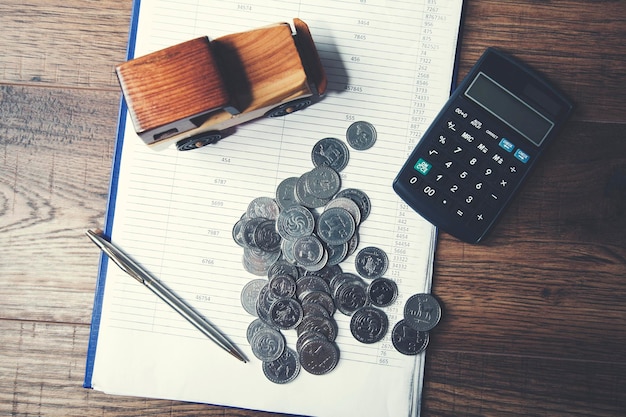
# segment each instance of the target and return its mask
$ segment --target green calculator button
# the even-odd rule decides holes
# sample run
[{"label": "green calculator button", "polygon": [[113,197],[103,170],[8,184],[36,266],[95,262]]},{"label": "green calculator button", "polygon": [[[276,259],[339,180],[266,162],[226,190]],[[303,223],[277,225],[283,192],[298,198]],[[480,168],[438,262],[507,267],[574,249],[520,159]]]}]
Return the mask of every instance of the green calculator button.
[{"label": "green calculator button", "polygon": [[419,158],[419,159],[415,165],[414,164],[414,169],[424,176],[428,174],[432,167],[432,164],[431,164],[422,158]]}]

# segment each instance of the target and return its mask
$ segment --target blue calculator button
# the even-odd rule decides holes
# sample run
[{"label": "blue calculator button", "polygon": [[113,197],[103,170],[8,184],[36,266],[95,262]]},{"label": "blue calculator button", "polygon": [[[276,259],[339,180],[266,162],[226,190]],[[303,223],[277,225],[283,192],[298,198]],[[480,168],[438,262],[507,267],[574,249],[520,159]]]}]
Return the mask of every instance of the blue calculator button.
[{"label": "blue calculator button", "polygon": [[414,166],[414,169],[418,172],[424,176],[428,174],[432,167],[432,164],[431,164],[422,158],[419,158],[419,159]]},{"label": "blue calculator button", "polygon": [[517,159],[524,163],[526,163],[529,161],[530,157],[529,155],[520,149],[517,149],[514,155]]},{"label": "blue calculator button", "polygon": [[503,149],[508,152],[512,152],[515,147],[515,145],[507,139],[503,137],[499,143],[499,146]]}]

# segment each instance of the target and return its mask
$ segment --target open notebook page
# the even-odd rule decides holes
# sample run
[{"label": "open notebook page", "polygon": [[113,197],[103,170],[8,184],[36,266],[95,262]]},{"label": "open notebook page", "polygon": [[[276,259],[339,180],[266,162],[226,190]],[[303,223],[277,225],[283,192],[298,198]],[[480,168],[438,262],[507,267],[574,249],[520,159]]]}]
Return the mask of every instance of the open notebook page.
[{"label": "open notebook page", "polygon": [[[150,292],[109,262],[107,273],[99,324],[91,374],[86,376],[86,385],[110,393],[172,399],[324,417],[352,415],[379,417],[418,416],[425,355],[404,356],[394,350],[389,334],[380,342],[369,345],[357,342],[349,331],[349,317],[336,313],[339,330],[337,341],[341,356],[338,365],[330,374],[315,376],[303,371],[293,382],[280,386],[267,380],[246,339],[246,328],[254,318],[241,307],[240,294],[244,284],[258,277],[247,272],[242,265],[242,249],[232,240],[232,228],[254,197],[275,196],[276,187],[286,177],[299,176],[312,169],[311,148],[322,137],[336,137],[345,141],[346,128],[355,120],[365,120],[375,125],[379,137],[374,147],[366,151],[350,150],[350,164],[341,172],[342,188],[359,188],[370,196],[373,211],[360,228],[360,247],[377,246],[389,254],[390,266],[386,276],[397,282],[400,295],[392,306],[385,308],[391,327],[402,318],[403,304],[411,294],[430,291],[436,230],[406,206],[394,193],[390,184],[406,158],[450,93],[462,1],[423,0],[419,1],[349,0],[255,1],[143,1],[139,9],[135,57],[205,34],[212,38],[299,17],[309,25],[329,78],[329,90],[322,102],[285,118],[262,119],[237,128],[235,133],[215,145],[188,152],[150,150],[134,133],[130,120],[126,121],[117,186],[113,188],[108,225],[113,240],[207,317],[243,351],[252,362],[244,364],[225,353]],[[353,256],[341,264],[345,272],[355,272]],[[296,347],[294,330],[284,332],[289,347]]]}]

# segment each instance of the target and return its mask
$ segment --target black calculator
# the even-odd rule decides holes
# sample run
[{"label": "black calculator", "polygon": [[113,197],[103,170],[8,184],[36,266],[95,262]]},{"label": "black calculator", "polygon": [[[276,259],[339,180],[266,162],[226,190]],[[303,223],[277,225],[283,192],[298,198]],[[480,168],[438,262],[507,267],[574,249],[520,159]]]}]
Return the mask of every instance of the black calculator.
[{"label": "black calculator", "polygon": [[408,205],[437,227],[466,242],[477,243],[489,232],[521,186],[543,152],[568,118],[573,108],[573,104],[536,72],[505,53],[493,48],[488,48],[447,102],[426,132],[393,182],[393,189]]}]

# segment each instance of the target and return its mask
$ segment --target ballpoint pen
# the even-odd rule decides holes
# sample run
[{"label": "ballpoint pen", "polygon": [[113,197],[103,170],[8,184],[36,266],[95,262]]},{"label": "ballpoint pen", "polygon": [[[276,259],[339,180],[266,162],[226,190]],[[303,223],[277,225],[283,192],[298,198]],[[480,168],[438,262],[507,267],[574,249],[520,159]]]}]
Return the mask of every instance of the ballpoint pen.
[{"label": "ballpoint pen", "polygon": [[244,354],[231,342],[211,323],[192,307],[179,297],[176,293],[145,269],[121,249],[98,233],[89,230],[85,233],[100,249],[126,273],[148,288],[189,322],[215,343],[233,356],[245,363],[247,360]]}]

